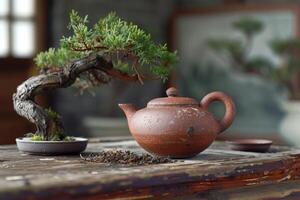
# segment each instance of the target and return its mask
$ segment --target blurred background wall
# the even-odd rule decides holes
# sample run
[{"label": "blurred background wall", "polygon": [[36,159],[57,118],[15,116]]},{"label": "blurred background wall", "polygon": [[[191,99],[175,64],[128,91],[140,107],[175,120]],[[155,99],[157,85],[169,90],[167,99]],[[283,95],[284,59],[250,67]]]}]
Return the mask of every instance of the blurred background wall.
[{"label": "blurred background wall", "polygon": [[[202,8],[223,7],[234,5],[255,5],[259,6],[289,4],[295,5],[300,2],[295,0],[278,1],[262,0],[249,0],[245,1],[227,0],[127,0],[45,0],[36,2],[34,17],[28,17],[36,23],[36,46],[35,52],[50,47],[56,47],[61,37],[70,34],[67,28],[69,11],[74,8],[82,15],[88,14],[91,25],[111,11],[115,11],[119,16],[140,26],[152,34],[155,41],[161,43],[168,42],[171,46],[173,33],[169,26],[173,13],[179,10]],[[118,102],[130,102],[135,104],[139,107],[145,106],[148,101],[155,97],[164,96],[167,85],[157,81],[148,82],[144,85],[121,83],[115,80],[112,84],[96,89],[93,94],[87,93],[81,95],[73,88],[63,89],[50,93],[40,99],[42,103],[58,111],[63,117],[68,134],[72,135],[95,136],[124,135],[128,134],[126,123],[123,119],[118,118],[124,116],[117,106]],[[12,143],[14,138],[35,129],[28,122],[15,114],[12,108],[11,96],[18,84],[34,73],[32,60],[33,55],[19,57],[9,53],[0,57],[0,81],[1,85],[0,108],[0,129],[3,137],[0,143]],[[243,89],[233,91],[228,87],[224,88],[222,83],[218,85],[208,84],[217,82],[221,78],[206,70],[198,72],[200,76],[195,80],[187,79],[181,74],[193,72],[192,67],[183,72],[177,69],[179,80],[168,84],[177,85],[180,89],[182,94],[194,97],[200,100],[203,95],[211,90],[222,89],[238,99]],[[262,125],[264,129],[258,126],[256,130],[255,124],[249,128],[246,124],[244,129],[236,125],[229,132],[235,132],[232,137],[256,132],[256,136],[263,132],[261,137],[269,137],[277,140],[278,125],[282,119],[284,112],[281,108],[272,107],[270,112],[266,109],[258,120],[264,120],[270,124]],[[273,97],[277,90],[267,88],[269,97],[259,99],[260,104],[268,106],[269,98],[285,98],[285,94]],[[254,86],[252,90],[255,90],[253,94],[262,95],[266,94],[264,90],[265,84],[261,83],[262,87]],[[257,107],[249,98],[245,97],[243,107]],[[0,13],[0,25],[3,20],[16,20],[12,13],[1,18]],[[240,123],[251,120],[251,116]],[[244,117],[248,113],[239,113]],[[1,42],[1,25],[0,27],[0,44]],[[237,86],[229,81],[229,85]],[[223,112],[216,108],[216,112]],[[180,69],[187,66],[179,66]],[[14,0],[5,0],[11,2]],[[245,85],[240,87],[249,87]]]}]

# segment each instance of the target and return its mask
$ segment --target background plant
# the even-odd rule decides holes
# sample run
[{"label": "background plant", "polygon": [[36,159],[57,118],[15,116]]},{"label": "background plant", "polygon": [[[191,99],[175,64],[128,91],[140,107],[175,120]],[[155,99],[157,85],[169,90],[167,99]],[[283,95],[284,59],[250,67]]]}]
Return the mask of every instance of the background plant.
[{"label": "background plant", "polygon": [[263,31],[264,25],[261,21],[249,18],[243,18],[232,23],[232,27],[237,30],[242,34],[242,39],[216,38],[212,38],[207,41],[208,46],[216,52],[218,53],[219,57],[224,59],[233,69],[242,72],[251,72],[273,80],[286,87],[289,91],[291,99],[299,99],[300,97],[296,82],[298,77],[300,60],[299,61],[300,44],[300,40],[291,38],[285,39],[280,39],[276,38],[269,42],[270,49],[278,56],[281,58],[281,63],[279,66],[274,64],[270,59],[260,56],[253,57],[249,56],[256,35]]},{"label": "background plant", "polygon": [[277,39],[272,41],[271,43],[271,47],[276,54],[280,56],[282,60],[281,64],[274,69],[273,74],[273,78],[286,86],[290,92],[292,100],[293,99],[300,99],[299,84],[300,83],[299,79],[300,75],[299,76],[300,68],[300,39],[296,39],[290,38],[288,39]]}]

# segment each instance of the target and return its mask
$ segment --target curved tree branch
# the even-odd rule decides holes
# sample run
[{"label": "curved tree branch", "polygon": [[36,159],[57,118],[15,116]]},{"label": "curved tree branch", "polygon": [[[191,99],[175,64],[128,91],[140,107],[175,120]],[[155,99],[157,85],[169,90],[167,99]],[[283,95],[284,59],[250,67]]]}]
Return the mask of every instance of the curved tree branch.
[{"label": "curved tree branch", "polygon": [[116,69],[114,69],[112,63],[104,58],[94,54],[93,54],[81,59],[73,62],[64,67],[62,71],[49,73],[50,74],[43,74],[29,78],[24,82],[18,86],[17,91],[13,96],[13,102],[15,111],[20,115],[24,117],[37,126],[36,134],[42,135],[48,140],[52,136],[58,132],[63,132],[62,124],[59,118],[54,118],[49,115],[46,110],[37,104],[34,99],[37,95],[41,94],[46,91],[55,89],[68,87],[72,85],[80,75],[81,73],[86,72],[90,72],[94,74],[98,71],[100,73],[101,71],[101,76],[96,75],[98,80],[102,78],[104,82],[113,78],[121,79],[128,81],[138,81],[138,76],[130,76]]}]

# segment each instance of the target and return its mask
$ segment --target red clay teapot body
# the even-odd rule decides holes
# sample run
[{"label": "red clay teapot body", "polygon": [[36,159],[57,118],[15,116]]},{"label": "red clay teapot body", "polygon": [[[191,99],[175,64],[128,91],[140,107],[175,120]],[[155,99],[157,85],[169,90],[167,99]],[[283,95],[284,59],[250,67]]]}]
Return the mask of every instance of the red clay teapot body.
[{"label": "red clay teapot body", "polygon": [[[139,110],[136,110],[132,104],[119,104],[122,110],[124,111],[128,121],[130,132],[139,145],[149,152],[161,156],[166,156],[174,158],[182,158],[193,157],[207,148],[214,141],[218,134],[222,132],[230,126],[234,119],[235,115],[235,107],[231,98],[222,92],[212,92],[205,96],[200,103],[191,98],[183,97],[178,97],[178,93],[176,88],[168,88],[167,93],[168,97],[154,99],[147,103],[147,107]],[[219,121],[214,118],[212,114],[208,111],[208,107],[212,101],[221,101],[225,107],[225,115],[223,119]]]}]

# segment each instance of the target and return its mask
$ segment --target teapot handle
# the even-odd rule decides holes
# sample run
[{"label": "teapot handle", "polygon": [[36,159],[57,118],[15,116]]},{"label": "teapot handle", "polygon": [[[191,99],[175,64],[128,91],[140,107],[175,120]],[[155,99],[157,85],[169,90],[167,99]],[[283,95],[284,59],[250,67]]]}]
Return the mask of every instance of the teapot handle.
[{"label": "teapot handle", "polygon": [[220,127],[220,133],[227,129],[232,123],[235,117],[235,105],[231,97],[221,92],[215,91],[217,92],[212,92],[203,97],[203,98],[201,101],[200,106],[207,110],[210,104],[214,101],[220,101],[224,104],[225,108],[225,114],[222,120],[219,121]]}]

